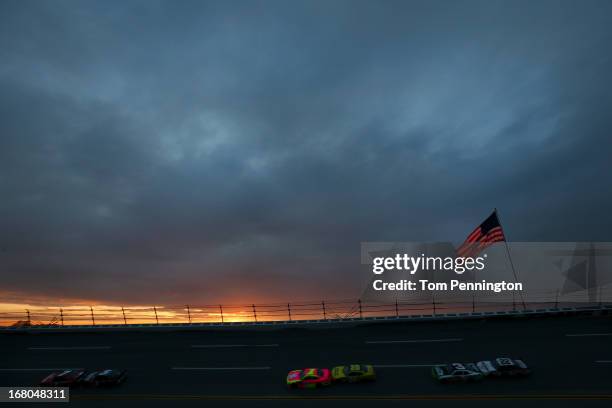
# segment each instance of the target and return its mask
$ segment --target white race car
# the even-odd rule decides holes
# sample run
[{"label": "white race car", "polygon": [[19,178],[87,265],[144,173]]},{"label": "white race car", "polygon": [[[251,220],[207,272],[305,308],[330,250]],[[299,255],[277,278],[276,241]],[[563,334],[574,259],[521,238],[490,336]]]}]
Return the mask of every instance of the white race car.
[{"label": "white race car", "polygon": [[475,364],[483,374],[488,377],[523,377],[531,374],[531,371],[527,365],[521,360],[513,359],[504,357],[502,358],[497,358],[493,360],[480,361]]},{"label": "white race car", "polygon": [[432,376],[441,383],[462,382],[480,381],[484,378],[484,374],[480,371],[474,363],[451,363],[449,364],[439,365],[432,367]]}]

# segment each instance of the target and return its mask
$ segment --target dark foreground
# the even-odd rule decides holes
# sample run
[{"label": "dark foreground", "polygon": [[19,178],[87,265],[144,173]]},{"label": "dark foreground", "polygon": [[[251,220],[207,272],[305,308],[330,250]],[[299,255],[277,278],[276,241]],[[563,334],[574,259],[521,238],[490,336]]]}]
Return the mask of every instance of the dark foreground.
[{"label": "dark foreground", "polygon": [[[257,407],[296,406],[445,406],[503,407],[530,406],[612,406],[612,319],[608,317],[560,317],[525,319],[456,321],[419,323],[396,323],[336,329],[289,329],[274,331],[127,332],[85,333],[1,334],[0,386],[33,386],[51,370],[64,368],[125,368],[129,370],[127,382],[119,387],[110,389],[79,389],[72,391],[72,405],[83,406],[251,406]],[[489,380],[475,384],[439,385],[430,377],[430,365],[451,361],[472,361],[504,355],[524,359],[535,371],[529,379]],[[376,366],[379,377],[377,383],[358,385],[339,385],[315,391],[288,391],[283,382],[289,369],[309,367],[327,367],[343,363],[370,363]]]}]

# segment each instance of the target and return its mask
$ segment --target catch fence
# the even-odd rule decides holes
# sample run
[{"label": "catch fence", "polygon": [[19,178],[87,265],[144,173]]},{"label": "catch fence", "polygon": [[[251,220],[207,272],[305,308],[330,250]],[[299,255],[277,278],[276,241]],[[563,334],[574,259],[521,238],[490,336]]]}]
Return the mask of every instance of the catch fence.
[{"label": "catch fence", "polygon": [[331,320],[376,317],[398,317],[418,315],[432,315],[454,313],[466,313],[531,310],[545,308],[600,306],[611,303],[601,300],[610,298],[600,290],[597,299],[585,300],[584,294],[573,294],[561,295],[557,292],[545,294],[524,300],[517,296],[511,301],[484,300],[474,297],[469,301],[456,302],[431,300],[418,302],[398,299],[385,302],[366,301],[361,299],[327,300],[298,302],[259,304],[221,304],[166,306],[74,306],[52,307],[31,307],[21,310],[8,310],[0,312],[0,326],[24,327],[39,326],[101,325],[114,324],[153,324],[176,323],[187,324],[200,323],[268,322],[314,320]]}]

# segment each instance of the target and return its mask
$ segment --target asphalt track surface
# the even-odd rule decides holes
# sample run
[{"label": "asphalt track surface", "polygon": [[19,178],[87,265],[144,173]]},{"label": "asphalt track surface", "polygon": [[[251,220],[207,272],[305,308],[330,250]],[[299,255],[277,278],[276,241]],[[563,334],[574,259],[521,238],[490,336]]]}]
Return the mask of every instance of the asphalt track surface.
[{"label": "asphalt track surface", "polygon": [[[129,371],[127,381],[119,387],[108,389],[76,389],[71,392],[71,405],[84,406],[261,406],[450,406],[555,406],[612,406],[612,320],[611,316],[591,317],[561,317],[373,324],[348,328],[223,331],[131,332],[13,334],[0,334],[0,386],[32,386],[54,369],[71,368],[125,368]],[[486,380],[480,383],[440,385],[431,378],[429,366],[446,362],[468,362],[497,357],[504,356],[524,359],[534,371],[531,377],[523,379]],[[336,385],[326,389],[289,391],[284,383],[287,372],[292,369],[310,367],[328,367],[348,363],[368,363],[376,366],[378,379],[376,383]]]}]

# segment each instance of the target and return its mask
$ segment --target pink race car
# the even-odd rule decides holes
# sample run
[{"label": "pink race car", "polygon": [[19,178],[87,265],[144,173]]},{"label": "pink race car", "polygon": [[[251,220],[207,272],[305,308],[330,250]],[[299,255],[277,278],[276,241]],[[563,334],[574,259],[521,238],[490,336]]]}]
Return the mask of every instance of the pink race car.
[{"label": "pink race car", "polygon": [[81,378],[86,372],[82,369],[69,369],[71,370],[66,370],[52,373],[43,379],[40,383],[41,386],[57,386],[70,387],[77,386]]},{"label": "pink race car", "polygon": [[317,368],[307,368],[302,370],[293,370],[288,373],[286,382],[289,388],[312,389],[319,387],[329,386],[332,381],[330,369],[324,368],[319,369]]}]

